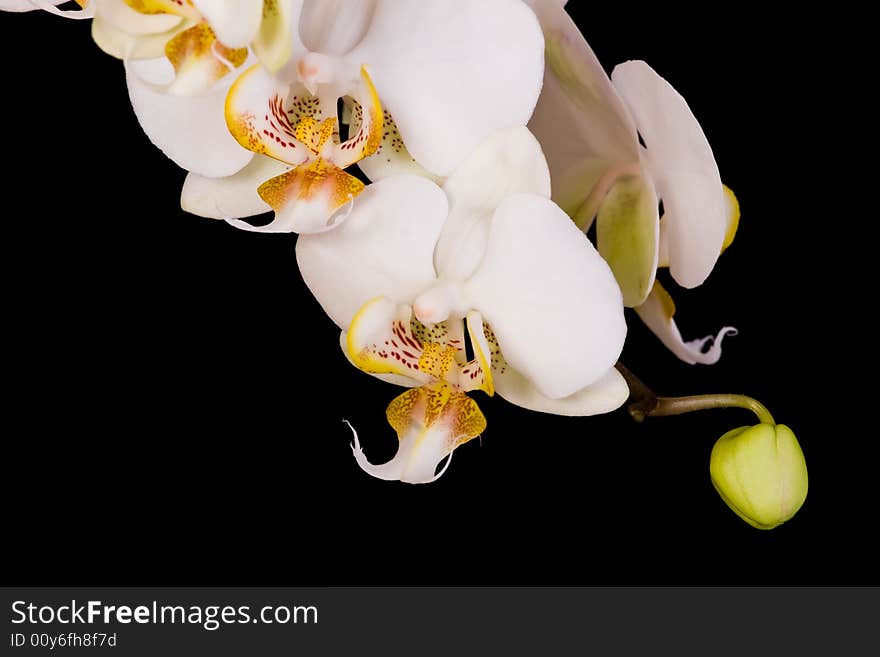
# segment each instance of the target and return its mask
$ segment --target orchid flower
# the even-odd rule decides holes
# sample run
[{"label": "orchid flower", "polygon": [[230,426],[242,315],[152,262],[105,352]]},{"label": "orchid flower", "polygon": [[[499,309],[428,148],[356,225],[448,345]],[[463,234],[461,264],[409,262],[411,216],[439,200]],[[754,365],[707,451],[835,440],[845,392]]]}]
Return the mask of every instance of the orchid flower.
[{"label": "orchid flower", "polygon": [[[465,393],[479,389],[529,409],[564,415],[589,415],[614,410],[629,396],[627,386],[613,366],[621,350],[626,331],[621,294],[609,268],[584,235],[550,199],[550,174],[537,141],[524,126],[495,131],[451,173],[442,188],[426,178],[409,175],[393,176],[367,186],[345,222],[333,231],[299,237],[296,256],[303,278],[329,316],[342,330],[342,348],[355,366],[382,379],[412,388],[392,402],[386,415],[401,439],[396,457],[384,465],[370,465],[355,438],[354,451],[358,464],[371,475],[414,483],[433,482],[437,465],[461,444],[481,433],[486,420]],[[473,350],[473,358],[467,355],[465,332]]]},{"label": "orchid flower", "polygon": [[37,10],[43,10],[66,18],[81,19],[86,19],[94,17],[95,5],[94,0],[73,0],[81,9],[60,10],[57,6],[65,4],[69,0],[0,0],[0,11],[17,12],[25,12]]},{"label": "orchid flower", "polygon": [[[549,161],[555,201],[586,231],[596,217],[597,250],[609,263],[622,290],[625,306],[632,307],[664,344],[685,362],[711,364],[720,359],[722,338],[736,330],[725,326],[714,336],[685,342],[673,319],[675,304],[656,278],[657,267],[668,267],[674,280],[688,289],[700,285],[711,272],[721,252],[732,242],[739,220],[739,207],[731,191],[723,186],[714,156],[702,129],[683,98],[644,62],[634,60],[617,66],[609,79],[582,35],[557,0],[531,0],[545,33],[547,66],[541,97],[529,126],[539,140]],[[666,212],[659,216],[660,200]]]},{"label": "orchid flower", "polygon": [[[485,0],[478,2],[439,0],[390,0],[326,1],[308,0],[275,4],[280,16],[273,28],[285,34],[283,52],[255,50],[260,62],[238,78],[226,98],[225,115],[230,131],[242,146],[256,154],[253,163],[230,178],[218,179],[195,169],[185,184],[181,205],[195,214],[226,219],[241,228],[263,232],[319,232],[332,227],[350,210],[352,200],[364,190],[363,182],[343,170],[358,162],[373,180],[404,171],[437,178],[448,176],[474,146],[498,128],[526,124],[538,99],[543,71],[543,36],[533,12],[519,0]],[[348,103],[352,135],[340,144],[336,105],[341,98]],[[235,219],[271,210],[277,214],[269,226],[255,227]]]},{"label": "orchid flower", "polygon": [[246,44],[220,30],[208,19],[214,4],[205,0],[96,0],[99,4],[92,32],[96,42],[107,52],[124,59],[130,100],[140,123],[150,140],[182,168],[210,176],[231,175],[246,166],[252,157],[228,132],[222,110],[224,99],[237,76],[253,59]]}]

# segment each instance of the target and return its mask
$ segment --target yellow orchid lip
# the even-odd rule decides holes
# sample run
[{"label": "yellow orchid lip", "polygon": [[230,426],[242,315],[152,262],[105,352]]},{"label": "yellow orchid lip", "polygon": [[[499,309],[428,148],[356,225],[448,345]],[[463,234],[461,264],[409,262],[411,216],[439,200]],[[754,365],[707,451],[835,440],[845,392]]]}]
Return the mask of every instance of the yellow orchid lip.
[{"label": "yellow orchid lip", "polygon": [[466,362],[463,321],[456,319],[427,327],[414,317],[412,308],[406,304],[397,305],[385,297],[379,297],[366,303],[354,317],[346,337],[346,345],[350,360],[363,371],[375,374],[391,374],[404,377],[417,386],[400,395],[389,404],[386,414],[389,422],[398,434],[399,444],[397,455],[386,464],[374,465],[366,459],[354,429],[353,451],[360,468],[375,477],[414,483],[428,483],[442,476],[450,462],[437,475],[436,468],[455,448],[479,435],[485,429],[486,420],[476,403],[465,394],[472,390],[482,390],[491,396],[494,392],[488,344],[483,333],[484,328],[478,313],[468,313],[467,326],[476,357]]}]

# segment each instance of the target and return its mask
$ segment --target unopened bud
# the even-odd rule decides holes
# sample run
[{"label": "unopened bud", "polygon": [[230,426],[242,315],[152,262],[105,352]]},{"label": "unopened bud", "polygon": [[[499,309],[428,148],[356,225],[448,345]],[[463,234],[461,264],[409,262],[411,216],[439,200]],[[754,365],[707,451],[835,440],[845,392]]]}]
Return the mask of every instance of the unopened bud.
[{"label": "unopened bud", "polygon": [[760,529],[771,529],[787,521],[800,509],[807,495],[808,483],[807,469],[802,451],[794,434],[787,426],[763,423],[754,426],[737,428],[723,435],[714,446],[710,460],[710,475],[714,486],[728,506],[750,525]]}]

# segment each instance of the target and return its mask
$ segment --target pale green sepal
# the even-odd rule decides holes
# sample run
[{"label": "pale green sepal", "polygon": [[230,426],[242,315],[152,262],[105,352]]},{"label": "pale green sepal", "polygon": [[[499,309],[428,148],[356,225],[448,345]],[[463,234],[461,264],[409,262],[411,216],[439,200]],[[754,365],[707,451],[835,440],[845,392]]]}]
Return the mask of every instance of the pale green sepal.
[{"label": "pale green sepal", "polygon": [[620,179],[612,186],[599,209],[597,221],[597,247],[600,254],[608,263],[621,289],[625,307],[640,306],[647,298],[654,284],[658,262],[659,222],[657,197],[653,185],[649,179],[643,176],[631,176]]}]

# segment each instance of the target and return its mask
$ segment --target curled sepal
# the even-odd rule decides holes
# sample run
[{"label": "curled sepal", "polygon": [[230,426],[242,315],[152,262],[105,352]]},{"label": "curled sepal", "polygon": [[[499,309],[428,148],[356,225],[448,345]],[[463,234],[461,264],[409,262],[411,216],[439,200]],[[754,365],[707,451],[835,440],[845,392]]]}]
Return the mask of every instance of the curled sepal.
[{"label": "curled sepal", "polygon": [[255,232],[282,233],[286,232],[317,233],[328,230],[341,220],[346,212],[346,207],[364,188],[364,183],[323,159],[317,159],[309,164],[297,167],[262,184],[257,190],[259,195],[276,213],[276,219],[266,226],[256,227],[238,220],[228,220],[231,225]]},{"label": "curled sepal", "polygon": [[[408,390],[391,402],[386,411],[388,421],[398,434],[399,446],[395,457],[385,464],[375,465],[368,461],[360,445],[357,434],[352,427],[354,438],[352,448],[357,464],[368,474],[384,480],[397,480],[409,483],[430,483],[441,477],[450,464],[452,451],[460,445],[480,435],[486,427],[486,419],[475,402],[463,393],[454,390],[445,382],[437,382],[432,384]],[[438,474],[437,468],[447,455],[449,459]]]},{"label": "curled sepal", "polygon": [[[689,341],[684,340],[673,318],[676,309],[672,298],[659,282],[655,281],[651,293],[643,304],[634,309],[642,320],[663,343],[670,350],[680,359],[689,364],[715,364],[720,358],[723,338],[728,335],[735,335],[738,331],[733,327],[724,327],[715,335]],[[711,346],[704,352],[707,343]]]}]

